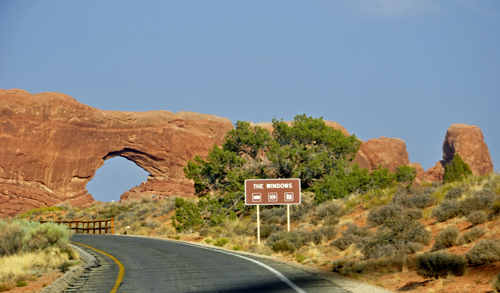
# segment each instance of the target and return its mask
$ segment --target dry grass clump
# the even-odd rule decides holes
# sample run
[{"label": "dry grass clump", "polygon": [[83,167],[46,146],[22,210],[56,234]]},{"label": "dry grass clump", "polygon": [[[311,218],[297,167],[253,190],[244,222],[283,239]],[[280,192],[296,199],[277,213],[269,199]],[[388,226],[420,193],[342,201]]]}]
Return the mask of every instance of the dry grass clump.
[{"label": "dry grass clump", "polygon": [[363,203],[364,208],[370,208],[382,205],[385,205],[392,201],[394,194],[399,190],[396,188],[387,188],[383,189],[377,189],[366,193],[360,196],[360,203]]},{"label": "dry grass clump", "polygon": [[14,280],[18,281],[19,277],[21,277],[27,280],[26,276],[30,276],[34,273],[37,274],[59,267],[66,262],[71,264],[68,253],[58,248],[51,248],[50,250],[30,252],[0,257],[0,279],[5,281]]}]

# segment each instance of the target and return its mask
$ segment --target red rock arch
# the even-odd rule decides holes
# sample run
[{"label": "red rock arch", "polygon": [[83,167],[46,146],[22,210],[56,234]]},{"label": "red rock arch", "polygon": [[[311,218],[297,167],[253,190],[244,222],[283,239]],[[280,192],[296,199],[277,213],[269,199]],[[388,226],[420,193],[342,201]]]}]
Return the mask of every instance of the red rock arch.
[{"label": "red rock arch", "polygon": [[[225,133],[234,127],[228,119],[209,115],[186,112],[173,113],[166,111],[132,112],[103,111],[87,106],[64,94],[50,93],[31,94],[21,90],[0,90],[0,195],[0,217],[14,215],[29,208],[52,205],[65,201],[75,205],[87,204],[93,201],[92,197],[85,189],[86,185],[93,177],[97,169],[103,165],[105,160],[115,156],[121,156],[132,161],[151,174],[142,190],[157,189],[160,194],[190,196],[194,194],[192,182],[184,177],[183,168],[187,161],[197,155],[205,156],[213,145],[222,143]],[[131,192],[126,198],[135,195]]]}]

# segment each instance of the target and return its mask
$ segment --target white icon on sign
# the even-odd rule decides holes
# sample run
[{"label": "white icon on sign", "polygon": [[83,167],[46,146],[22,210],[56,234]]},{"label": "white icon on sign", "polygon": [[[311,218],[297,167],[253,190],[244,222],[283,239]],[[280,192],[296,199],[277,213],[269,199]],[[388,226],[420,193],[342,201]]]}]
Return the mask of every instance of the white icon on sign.
[{"label": "white icon on sign", "polygon": [[294,199],[293,192],[285,192],[285,201],[293,201]]},{"label": "white icon on sign", "polygon": [[261,194],[262,193],[252,193],[252,201],[255,202],[261,202],[262,199]]},{"label": "white icon on sign", "polygon": [[271,202],[277,202],[278,198],[278,194],[275,192],[270,192],[272,193],[268,193],[268,201]]}]

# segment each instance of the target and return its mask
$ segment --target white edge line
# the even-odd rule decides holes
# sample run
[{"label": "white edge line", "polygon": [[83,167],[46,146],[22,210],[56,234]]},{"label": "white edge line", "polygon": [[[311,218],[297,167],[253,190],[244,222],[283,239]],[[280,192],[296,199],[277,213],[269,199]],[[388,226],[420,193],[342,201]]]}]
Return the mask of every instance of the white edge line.
[{"label": "white edge line", "polygon": [[[281,273],[275,269],[265,264],[253,259],[237,254],[232,253],[217,249],[195,245],[187,243],[175,241],[171,241],[167,239],[153,238],[135,235],[129,235],[135,237],[141,237],[153,239],[175,243],[181,244],[194,247],[213,251],[230,255],[238,257],[254,263],[258,265],[263,267],[271,272],[282,281],[288,285],[298,293],[308,293],[302,289],[295,284],[285,276]],[[117,235],[120,236],[122,235]]]}]

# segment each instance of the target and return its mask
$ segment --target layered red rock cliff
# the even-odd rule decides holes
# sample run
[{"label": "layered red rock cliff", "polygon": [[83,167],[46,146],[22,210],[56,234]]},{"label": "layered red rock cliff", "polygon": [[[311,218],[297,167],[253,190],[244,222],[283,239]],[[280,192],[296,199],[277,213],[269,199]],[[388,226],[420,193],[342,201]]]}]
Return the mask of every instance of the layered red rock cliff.
[{"label": "layered red rock cliff", "polygon": [[28,209],[43,206],[50,206],[65,201],[73,205],[89,204],[94,200],[85,188],[86,184],[92,179],[97,169],[102,166],[105,160],[117,156],[122,156],[132,161],[151,174],[148,180],[150,186],[158,186],[159,194],[189,196],[194,195],[194,189],[191,181],[185,178],[183,168],[187,161],[197,155],[205,156],[214,144],[221,144],[227,131],[234,127],[229,119],[209,115],[186,112],[174,113],[167,111],[132,112],[102,111],[85,105],[66,95],[57,93],[42,93],[33,95],[23,90],[0,90],[0,217],[11,216]]}]

